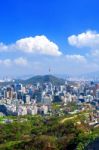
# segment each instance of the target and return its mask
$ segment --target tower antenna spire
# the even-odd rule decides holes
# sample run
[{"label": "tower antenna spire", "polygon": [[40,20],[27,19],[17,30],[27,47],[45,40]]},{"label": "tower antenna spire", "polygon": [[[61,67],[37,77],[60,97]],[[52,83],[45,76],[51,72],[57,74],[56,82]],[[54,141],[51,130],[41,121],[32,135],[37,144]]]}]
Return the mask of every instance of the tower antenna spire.
[{"label": "tower antenna spire", "polygon": [[51,70],[49,66],[49,75],[51,72]]}]

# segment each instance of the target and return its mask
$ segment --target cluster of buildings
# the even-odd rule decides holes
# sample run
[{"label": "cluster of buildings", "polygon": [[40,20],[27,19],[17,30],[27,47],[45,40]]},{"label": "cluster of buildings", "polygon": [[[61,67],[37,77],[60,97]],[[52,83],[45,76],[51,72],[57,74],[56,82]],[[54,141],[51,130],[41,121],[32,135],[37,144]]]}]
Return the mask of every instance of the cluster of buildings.
[{"label": "cluster of buildings", "polygon": [[68,103],[73,102],[77,103],[77,105],[86,104],[92,105],[91,106],[92,108],[98,112],[99,110],[99,85],[98,83],[90,82],[79,82],[67,81],[63,84],[65,85],[53,85],[51,82],[47,83],[39,84],[41,83],[34,84],[30,84],[24,85],[20,83],[12,83],[14,84],[4,86],[0,86],[0,116],[1,114],[8,115],[25,115],[29,114],[33,115],[38,114],[47,115],[53,112],[51,105],[54,103],[60,103],[63,107],[67,105]]}]

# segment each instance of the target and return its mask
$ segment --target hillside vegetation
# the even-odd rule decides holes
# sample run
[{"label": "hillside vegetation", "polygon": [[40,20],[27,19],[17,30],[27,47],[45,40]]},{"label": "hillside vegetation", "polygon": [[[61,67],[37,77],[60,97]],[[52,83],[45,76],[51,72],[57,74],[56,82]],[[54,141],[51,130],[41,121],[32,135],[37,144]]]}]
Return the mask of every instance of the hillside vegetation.
[{"label": "hillside vegetation", "polygon": [[[73,117],[70,119],[64,119],[68,117],[51,117],[33,116],[26,116],[22,117],[10,117],[10,119],[13,119],[13,123],[3,124],[5,123],[0,123],[0,150],[47,150],[76,150],[84,150],[88,143],[92,141],[99,136],[99,128],[93,129],[95,128],[91,128],[86,124],[85,124],[83,119],[82,118],[82,117],[78,119],[78,118]],[[80,124],[77,124],[77,120],[81,122]]]}]

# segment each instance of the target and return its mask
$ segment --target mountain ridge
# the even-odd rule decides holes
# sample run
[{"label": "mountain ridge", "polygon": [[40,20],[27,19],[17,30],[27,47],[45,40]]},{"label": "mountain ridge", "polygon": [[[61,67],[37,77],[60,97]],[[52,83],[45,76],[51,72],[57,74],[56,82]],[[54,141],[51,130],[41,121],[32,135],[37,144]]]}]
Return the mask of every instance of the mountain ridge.
[{"label": "mountain ridge", "polygon": [[0,85],[4,85],[16,83],[29,84],[34,84],[41,83],[39,84],[48,83],[50,82],[54,85],[63,85],[65,82],[65,80],[61,78],[57,77],[53,75],[38,75],[34,76],[30,78],[24,80],[20,79],[15,79],[13,83],[13,81],[11,82],[12,81],[8,82],[0,82]]},{"label": "mountain ridge", "polygon": [[27,84],[31,83],[35,83],[34,84],[39,82],[41,84],[50,82],[55,85],[60,84],[58,85],[66,83],[65,82],[65,80],[52,75],[38,75],[33,77],[32,77],[26,80],[25,79],[25,83],[29,83]]}]

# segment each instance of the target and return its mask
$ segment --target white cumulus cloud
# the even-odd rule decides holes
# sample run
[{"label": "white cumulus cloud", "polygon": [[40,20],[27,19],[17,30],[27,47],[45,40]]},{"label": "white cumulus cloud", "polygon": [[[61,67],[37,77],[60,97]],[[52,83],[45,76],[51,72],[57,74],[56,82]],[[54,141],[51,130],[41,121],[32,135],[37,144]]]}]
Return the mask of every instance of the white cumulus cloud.
[{"label": "white cumulus cloud", "polygon": [[9,50],[8,49],[8,46],[1,42],[0,45],[0,52],[5,51]]},{"label": "white cumulus cloud", "polygon": [[59,47],[53,42],[49,40],[46,36],[42,35],[41,36],[29,37],[17,40],[16,42],[12,44],[6,45],[4,43],[0,43],[0,51],[14,51],[12,50],[21,51],[27,53],[31,53],[40,54],[54,56],[59,56],[63,53],[59,50]]},{"label": "white cumulus cloud", "polygon": [[16,58],[14,61],[15,64],[17,65],[24,66],[28,65],[28,63],[27,59],[26,59],[22,57],[18,57],[20,58]]},{"label": "white cumulus cloud", "polygon": [[77,47],[84,47],[95,48],[99,47],[99,33],[92,31],[88,31],[84,32],[80,34],[76,35],[72,35],[68,37],[68,41],[70,45]]},{"label": "white cumulus cloud", "polygon": [[11,59],[3,59],[5,60],[0,60],[0,64],[8,67],[11,66],[12,62]]},{"label": "white cumulus cloud", "polygon": [[96,49],[91,51],[91,56],[96,57],[98,57],[99,59],[99,49]]},{"label": "white cumulus cloud", "polygon": [[80,63],[85,63],[86,62],[86,58],[84,56],[80,55],[67,55],[65,56],[66,60],[71,61],[73,61],[75,64],[75,62]]},{"label": "white cumulus cloud", "polygon": [[14,65],[12,66],[16,65],[20,66],[24,66],[28,65],[28,63],[27,59],[23,58],[24,57],[20,57],[18,58],[11,60],[13,59],[0,59],[0,63],[3,67],[4,66],[8,67]]}]

